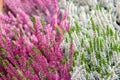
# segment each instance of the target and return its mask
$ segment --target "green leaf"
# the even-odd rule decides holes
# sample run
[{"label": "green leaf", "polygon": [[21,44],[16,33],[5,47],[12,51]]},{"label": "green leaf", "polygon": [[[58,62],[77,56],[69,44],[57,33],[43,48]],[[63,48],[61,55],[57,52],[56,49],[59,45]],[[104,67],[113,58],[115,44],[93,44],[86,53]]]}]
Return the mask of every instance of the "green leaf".
[{"label": "green leaf", "polygon": [[104,29],[103,30],[103,36],[106,41],[106,33]]},{"label": "green leaf", "polygon": [[89,46],[87,50],[88,54],[91,54],[91,50]]},{"label": "green leaf", "polygon": [[35,54],[37,53],[37,49],[36,46],[33,46],[33,50]]},{"label": "green leaf", "polygon": [[75,50],[74,53],[75,60],[77,60],[77,55],[78,57],[79,52]]},{"label": "green leaf", "polygon": [[65,41],[67,44],[68,42],[68,38],[66,36]]},{"label": "green leaf", "polygon": [[[45,26],[45,23],[43,19],[40,19],[41,24],[44,26]],[[33,20],[34,22],[35,24],[35,20]]]},{"label": "green leaf", "polygon": [[109,52],[109,56],[112,56],[113,55],[113,51],[111,49]]},{"label": "green leaf", "polygon": [[101,67],[99,66],[97,66],[96,69],[97,72],[100,73],[101,73]]},{"label": "green leaf", "polygon": [[86,62],[85,56],[84,53],[82,53],[81,58],[81,62],[80,63],[82,64]]},{"label": "green leaf", "polygon": [[4,49],[0,46],[0,52],[3,52]]},{"label": "green leaf", "polygon": [[97,33],[99,37],[100,35],[100,29],[98,25],[96,29],[97,29]]},{"label": "green leaf", "polygon": [[31,16],[30,18],[33,23],[36,23],[35,17],[33,17]]},{"label": "green leaf", "polygon": [[18,31],[17,33],[16,29],[11,30],[14,32],[16,38],[17,35],[18,37]]},{"label": "green leaf", "polygon": [[87,64],[85,65],[86,71],[90,73],[90,69],[88,65]]},{"label": "green leaf", "polygon": [[106,66],[106,62],[107,63],[105,59],[103,58],[101,58],[101,63],[105,66]]},{"label": "green leaf", "polygon": [[2,47],[0,47],[0,52],[2,52]]},{"label": "green leaf", "polygon": [[4,60],[3,65],[5,68],[9,63],[9,61],[8,60]]},{"label": "green leaf", "polygon": [[0,72],[0,76],[1,78],[3,74]]},{"label": "green leaf", "polygon": [[76,28],[76,33],[79,33],[80,31],[81,30],[79,25],[78,22],[75,22]]},{"label": "green leaf", "polygon": [[90,70],[94,70],[94,66],[92,61],[89,61],[88,64]]},{"label": "green leaf", "polygon": [[101,56],[99,51],[96,52],[96,57],[97,59],[101,59]]},{"label": "green leaf", "polygon": [[4,64],[3,63],[2,60],[3,60],[1,56],[0,57],[0,65]]},{"label": "green leaf", "polygon": [[20,36],[24,36],[22,35],[24,34],[22,28],[20,28]]},{"label": "green leaf", "polygon": [[22,78],[24,76],[22,72],[23,71],[17,70],[17,72]]},{"label": "green leaf", "polygon": [[81,45],[83,48],[84,46],[84,38],[82,38]]},{"label": "green leaf", "polygon": [[109,30],[110,36],[113,36],[114,34],[112,29],[110,28]]},{"label": "green leaf", "polygon": [[44,48],[40,49],[42,50],[37,49],[36,45],[35,47],[34,45],[32,49],[36,55],[37,54],[40,53],[38,54],[42,54],[42,53],[44,50]]},{"label": "green leaf", "polygon": [[100,46],[101,51],[103,51],[103,42],[101,38],[99,43],[100,43],[99,47]]},{"label": "green leaf", "polygon": [[119,45],[118,51],[120,52],[120,47]]},{"label": "green leaf", "polygon": [[99,41],[99,37],[97,37],[97,48],[99,52],[100,49],[99,44],[100,46]]},{"label": "green leaf", "polygon": [[115,40],[118,40],[118,31],[115,31]]},{"label": "green leaf", "polygon": [[86,74],[85,78],[86,76],[86,80],[89,80],[88,74]]},{"label": "green leaf", "polygon": [[92,17],[91,16],[90,20],[92,24],[92,28],[94,32],[95,30],[95,24]]},{"label": "green leaf", "polygon": [[75,28],[71,27],[68,32],[70,38],[72,42],[73,41],[72,34],[74,30],[74,29]]},{"label": "green leaf", "polygon": [[15,58],[17,60],[20,58],[19,55],[16,55]]},{"label": "green leaf", "polygon": [[110,35],[109,26],[107,24],[107,35],[109,36]]},{"label": "green leaf", "polygon": [[[62,64],[65,65],[67,61],[64,57],[61,61]],[[74,61],[74,60],[73,59],[73,61]]]},{"label": "green leaf", "polygon": [[118,51],[118,44],[114,43],[113,45],[113,49],[114,51]]},{"label": "green leaf", "polygon": [[94,47],[95,52],[96,50],[97,45],[96,38],[95,36],[93,41]]},{"label": "green leaf", "polygon": [[52,47],[52,45],[49,45],[49,49],[53,48]]},{"label": "green leaf", "polygon": [[76,66],[75,61],[74,59],[73,61],[73,67],[75,67]]},{"label": "green leaf", "polygon": [[70,67],[69,70],[71,72],[73,72],[73,67]]},{"label": "green leaf", "polygon": [[101,6],[98,4],[96,4],[96,6],[97,10],[103,11],[102,10],[102,6]]},{"label": "green leaf", "polygon": [[30,68],[30,72],[33,74],[34,74],[34,70],[31,66]]},{"label": "green leaf", "polygon": [[12,80],[19,80],[15,77],[13,77]]},{"label": "green leaf", "polygon": [[116,68],[119,68],[120,66],[120,61],[116,66]]},{"label": "green leaf", "polygon": [[89,43],[91,51],[93,51],[93,49],[92,40],[90,39]]}]

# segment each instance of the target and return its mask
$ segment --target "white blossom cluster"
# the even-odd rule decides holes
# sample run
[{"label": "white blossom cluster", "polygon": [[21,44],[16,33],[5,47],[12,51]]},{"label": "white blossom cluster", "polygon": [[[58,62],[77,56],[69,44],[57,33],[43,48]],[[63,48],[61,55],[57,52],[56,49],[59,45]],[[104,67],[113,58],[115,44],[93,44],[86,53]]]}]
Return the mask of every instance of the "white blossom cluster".
[{"label": "white blossom cluster", "polygon": [[74,60],[73,71],[71,72],[72,78],[71,76],[71,80],[119,80],[120,78],[120,9],[120,1],[118,0],[60,0],[59,2],[60,8],[61,6],[61,11],[67,10],[71,27],[70,31],[67,33],[66,34],[65,39],[62,46],[63,46],[68,57],[69,51],[68,53],[69,47],[69,41],[73,41],[75,49],[74,54],[75,58]]}]

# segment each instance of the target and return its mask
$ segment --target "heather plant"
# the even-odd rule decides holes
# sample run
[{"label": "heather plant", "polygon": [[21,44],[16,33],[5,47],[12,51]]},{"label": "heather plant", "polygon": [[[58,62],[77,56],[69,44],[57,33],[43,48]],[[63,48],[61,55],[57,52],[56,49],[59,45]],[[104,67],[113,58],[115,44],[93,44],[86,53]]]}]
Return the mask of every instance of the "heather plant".
[{"label": "heather plant", "polygon": [[[70,45],[69,52],[69,59],[67,59],[64,52],[61,47],[61,44],[63,40],[64,33],[66,33],[69,29],[69,25],[66,19],[67,19],[67,13],[64,14],[60,16],[58,8],[54,12],[53,8],[46,6],[54,13],[50,12],[50,13],[46,18],[50,19],[49,22],[38,16],[37,14],[33,15],[28,14],[25,10],[20,7],[17,11],[17,7],[21,6],[23,7],[19,1],[20,0],[15,1],[11,0],[12,5],[11,3],[10,5],[10,0],[5,0],[4,3],[6,7],[7,5],[7,12],[4,14],[0,14],[0,80],[70,80],[71,77],[70,72],[71,67],[72,63],[73,50],[73,46],[72,42]],[[37,2],[35,3],[44,4],[40,7],[44,10],[44,6],[43,5],[46,5],[46,1],[52,4],[51,1],[55,2],[57,0],[48,0],[50,1],[44,0],[33,0]],[[28,12],[33,8],[28,8]],[[57,6],[57,3],[52,3],[56,6]],[[34,5],[30,6],[30,4],[29,3],[29,7],[33,6]]]},{"label": "heather plant", "polygon": [[[64,42],[65,52],[68,53],[69,41],[72,41],[74,45],[74,54],[72,71],[74,71],[71,74],[71,80],[119,80],[120,78],[120,61],[119,63],[120,57],[120,28],[116,22],[116,12],[114,12],[116,10],[115,3],[112,3],[112,0],[98,0],[95,3],[96,0],[90,1],[92,0],[80,0],[82,1],[76,0],[61,0],[65,2],[64,6],[61,6],[61,11],[62,9],[63,11],[66,6],[68,11],[69,17],[69,19],[71,27],[68,32],[65,36]],[[109,3],[109,5],[106,5],[104,4]],[[119,14],[119,9],[117,12],[118,12],[117,15]],[[109,2],[104,2],[104,1],[108,1]],[[88,2],[91,1],[92,3]],[[61,1],[60,4],[62,3]]]},{"label": "heather plant", "polygon": [[[37,17],[37,18],[32,17],[32,21],[34,19],[35,22],[31,22],[30,17],[26,15],[25,14],[24,12],[20,12],[16,18],[16,22],[11,18],[10,17],[12,23],[10,25],[9,21],[8,24],[5,20],[6,23],[2,24],[1,22],[0,33],[0,75],[1,75],[0,79],[6,80],[10,79],[11,80],[19,80],[26,79],[39,80],[39,79],[43,80],[47,79],[48,80],[69,80],[70,78],[70,76],[69,69],[72,63],[70,62],[72,61],[67,61],[65,57],[61,47],[61,43],[63,39],[63,33],[64,35],[63,28],[65,32],[66,31],[64,27],[61,26],[67,26],[62,24],[60,25],[50,24],[46,25],[42,25],[40,21],[40,18]],[[72,56],[72,50],[71,48],[70,53]],[[71,47],[72,48],[73,48],[72,44]],[[70,59],[72,57],[71,55]]]},{"label": "heather plant", "polygon": [[76,47],[75,46],[74,57],[74,67],[76,68],[73,73],[72,76],[72,80],[77,79],[82,79],[89,80],[94,79],[94,80],[98,79],[103,80],[119,79],[120,78],[119,74],[120,74],[119,70],[120,68],[120,61],[119,63],[120,57],[120,43],[119,32],[113,29],[108,25],[106,25],[106,28],[102,28],[94,23],[93,19],[91,17],[91,20],[92,26],[85,28],[79,26],[78,22],[76,22],[76,24],[75,29],[71,29],[69,33],[70,33],[70,36],[72,36],[73,42]]}]

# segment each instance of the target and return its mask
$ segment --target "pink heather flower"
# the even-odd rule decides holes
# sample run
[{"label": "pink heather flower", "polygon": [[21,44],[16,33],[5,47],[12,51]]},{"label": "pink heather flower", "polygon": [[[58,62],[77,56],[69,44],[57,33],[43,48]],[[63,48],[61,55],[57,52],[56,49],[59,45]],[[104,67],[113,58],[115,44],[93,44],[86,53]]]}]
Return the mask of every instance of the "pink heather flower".
[{"label": "pink heather flower", "polygon": [[32,15],[36,15],[40,16],[49,23],[51,22],[51,17],[56,14],[58,14],[57,16],[59,16],[59,11],[58,2],[57,0],[28,0],[30,1],[26,0],[4,0],[4,8],[5,6],[4,10],[7,14],[8,11],[11,11],[15,16],[17,12],[18,13],[19,10],[21,10],[28,14],[34,16]]},{"label": "pink heather flower", "polygon": [[[65,15],[60,18],[58,17],[60,13],[58,6],[57,0],[30,0],[30,3],[26,0],[4,0],[4,3],[7,7],[9,11],[12,11],[7,14],[1,14],[0,17],[1,21],[0,22],[0,73],[2,76],[1,75],[0,79],[5,80],[10,80],[15,79],[22,80],[26,79],[31,80],[29,79],[36,80],[46,80],[44,79],[51,80],[70,80],[70,75],[69,68],[71,67],[72,63],[71,64],[73,52],[73,45],[71,45],[70,54],[70,61],[67,61],[64,56],[64,53],[61,48],[61,44],[63,40],[64,32],[68,30],[69,28],[69,24],[67,21],[67,16],[66,12]],[[43,25],[39,18],[37,14],[34,14],[34,11],[41,13],[39,14],[43,13],[46,15],[45,19],[49,19],[49,21],[45,21],[43,22],[48,23]],[[34,15],[34,17],[32,16],[34,20],[33,22],[31,19],[31,15]],[[36,10],[36,6],[38,7]],[[29,10],[24,10],[27,9]]]},{"label": "pink heather flower", "polygon": [[38,40],[36,36],[34,35],[31,36],[31,41],[35,44],[39,43],[38,42]]}]

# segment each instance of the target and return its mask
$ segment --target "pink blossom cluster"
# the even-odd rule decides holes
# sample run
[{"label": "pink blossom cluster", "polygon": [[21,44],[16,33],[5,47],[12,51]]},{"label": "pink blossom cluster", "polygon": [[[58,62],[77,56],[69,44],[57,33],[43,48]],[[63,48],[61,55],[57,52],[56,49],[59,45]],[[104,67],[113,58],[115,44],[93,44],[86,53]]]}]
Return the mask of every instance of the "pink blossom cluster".
[{"label": "pink blossom cluster", "polygon": [[[7,8],[6,14],[0,14],[0,80],[70,80],[70,78],[71,78],[69,69],[70,69],[72,65],[73,47],[72,43],[69,51],[70,55],[70,60],[68,61],[64,55],[64,52],[62,51],[61,44],[63,40],[64,33],[69,30],[69,24],[67,21],[67,15],[66,13],[60,16],[60,12],[58,7],[57,0],[8,0],[4,0],[4,4]],[[46,12],[45,13],[45,17],[48,21],[45,20],[41,21],[41,17],[38,16],[35,11],[36,11],[35,6],[39,7],[38,8],[39,14]],[[42,23],[45,22],[44,24]]]},{"label": "pink blossom cluster", "polygon": [[4,2],[4,12],[11,11],[15,16],[16,12],[17,14],[19,10],[21,10],[28,14],[29,15],[33,15],[31,16],[35,15],[40,16],[45,19],[46,22],[51,23],[51,17],[56,14],[59,14],[55,17],[59,17],[60,20],[61,14],[59,10],[58,4],[58,0],[3,0]]}]

